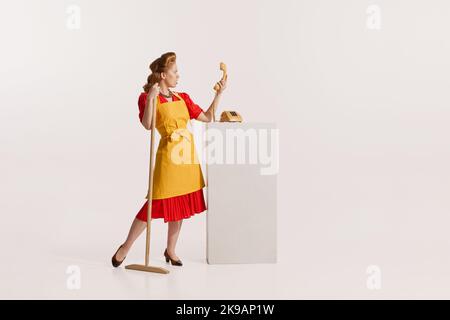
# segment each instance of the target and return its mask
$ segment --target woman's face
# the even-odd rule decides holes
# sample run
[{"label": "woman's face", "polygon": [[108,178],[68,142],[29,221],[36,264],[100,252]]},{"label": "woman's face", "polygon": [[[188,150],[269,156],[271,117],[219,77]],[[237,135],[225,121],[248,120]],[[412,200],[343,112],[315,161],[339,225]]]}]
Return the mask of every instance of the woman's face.
[{"label": "woman's face", "polygon": [[166,72],[162,73],[162,77],[163,81],[165,81],[167,86],[170,87],[176,87],[179,77],[178,71],[176,63],[173,63]]}]

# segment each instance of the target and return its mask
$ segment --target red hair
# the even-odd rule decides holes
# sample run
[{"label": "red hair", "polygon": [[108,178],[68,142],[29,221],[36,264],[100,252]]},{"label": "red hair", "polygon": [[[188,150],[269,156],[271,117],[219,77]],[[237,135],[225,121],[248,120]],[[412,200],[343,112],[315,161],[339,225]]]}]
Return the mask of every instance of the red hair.
[{"label": "red hair", "polygon": [[144,92],[148,93],[150,89],[155,83],[159,83],[161,80],[161,73],[167,71],[170,67],[170,66],[176,62],[176,54],[173,52],[168,52],[163,54],[155,60],[150,64],[150,69],[152,72],[147,79],[147,83],[143,86]]}]

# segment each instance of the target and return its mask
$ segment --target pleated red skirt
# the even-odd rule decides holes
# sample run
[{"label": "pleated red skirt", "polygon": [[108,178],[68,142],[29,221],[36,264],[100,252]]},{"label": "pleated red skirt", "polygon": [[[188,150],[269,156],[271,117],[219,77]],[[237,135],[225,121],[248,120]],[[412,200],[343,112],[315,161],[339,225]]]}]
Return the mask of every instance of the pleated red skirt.
[{"label": "pleated red skirt", "polygon": [[[189,218],[194,215],[202,212],[206,210],[206,206],[203,193],[203,189],[187,194],[163,199],[153,199],[152,202],[151,215],[152,219],[164,218],[164,222],[166,223],[170,221],[177,221],[183,219]],[[143,221],[147,221],[148,201],[146,200],[144,204],[136,216],[136,218]]]}]

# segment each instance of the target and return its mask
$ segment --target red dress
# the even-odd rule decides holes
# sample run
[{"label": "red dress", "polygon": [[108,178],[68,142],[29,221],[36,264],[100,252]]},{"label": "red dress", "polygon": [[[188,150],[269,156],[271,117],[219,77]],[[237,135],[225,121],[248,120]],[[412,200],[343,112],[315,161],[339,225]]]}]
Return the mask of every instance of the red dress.
[{"label": "red dress", "polygon": [[[163,218],[165,223],[172,221],[177,221],[183,219],[189,218],[194,215],[202,212],[206,210],[206,206],[203,193],[203,188],[188,194],[162,199],[152,199],[152,210],[151,215],[152,219]],[[198,105],[193,102],[187,93],[179,93],[180,96],[184,101],[186,105],[191,119],[196,119],[203,110]],[[142,120],[145,109],[145,105],[147,97],[147,93],[144,92],[140,94],[138,102],[139,110],[139,119]],[[136,218],[143,221],[147,221],[148,200],[146,200],[144,204],[137,214]],[[158,95],[160,103],[168,102],[162,95]],[[174,94],[172,97],[173,101],[177,101],[178,99]]]}]

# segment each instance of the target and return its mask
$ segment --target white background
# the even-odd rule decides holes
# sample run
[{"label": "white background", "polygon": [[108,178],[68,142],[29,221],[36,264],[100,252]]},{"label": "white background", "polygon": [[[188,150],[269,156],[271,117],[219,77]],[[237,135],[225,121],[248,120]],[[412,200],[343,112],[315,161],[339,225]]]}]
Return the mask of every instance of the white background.
[{"label": "white background", "polygon": [[[0,126],[1,158],[0,237],[3,261],[0,265],[1,297],[128,298],[282,298],[329,297],[346,298],[449,297],[449,174],[449,106],[448,84],[450,45],[447,1],[366,0],[202,1],[15,1],[3,1],[0,13],[1,56],[0,63]],[[187,265],[166,276],[134,274],[110,268],[110,257],[124,239],[132,219],[143,204],[148,182],[149,133],[138,122],[137,98],[148,75],[150,62],[168,50],[176,52],[181,79],[176,90],[186,92],[205,110],[213,98],[212,86],[220,79],[219,61],[228,65],[229,83],[217,111],[238,110],[247,122],[276,122],[280,131],[280,169],[278,179],[278,265],[208,266],[205,261],[205,213],[184,222],[176,251]],[[161,265],[167,226],[153,219],[151,256]],[[81,290],[69,290],[66,286],[68,265],[80,266],[82,279]],[[376,4],[381,11],[381,30],[368,29],[368,6]],[[67,28],[69,5],[81,7],[81,23],[78,31]],[[381,271],[381,289],[369,290],[367,268],[373,264]],[[143,236],[132,250],[128,260],[139,262],[144,256]]]}]

